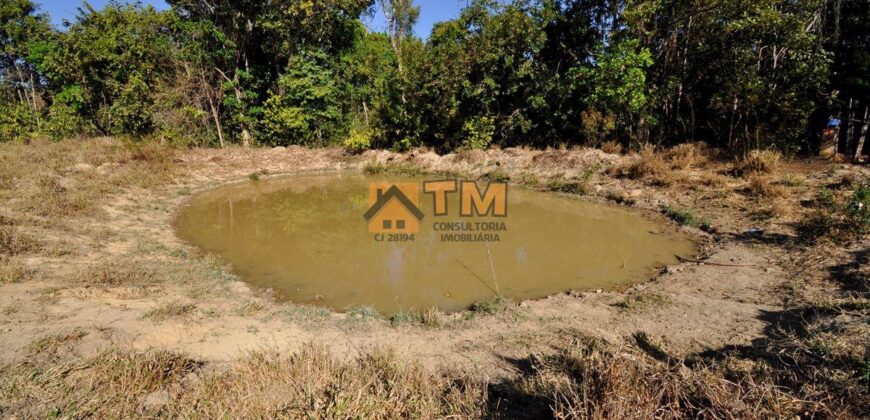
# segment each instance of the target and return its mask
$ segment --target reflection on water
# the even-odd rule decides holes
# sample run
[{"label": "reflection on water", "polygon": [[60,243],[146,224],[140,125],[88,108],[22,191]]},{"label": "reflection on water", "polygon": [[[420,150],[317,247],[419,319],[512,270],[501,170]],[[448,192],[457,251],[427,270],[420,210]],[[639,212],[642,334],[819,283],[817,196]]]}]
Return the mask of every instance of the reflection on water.
[{"label": "reflection on water", "polygon": [[[375,242],[362,215],[368,209],[368,183],[388,179],[358,175],[301,176],[226,187],[198,195],[182,210],[175,224],[181,237],[204,250],[221,256],[243,280],[260,287],[273,289],[280,299],[341,309],[368,304],[387,314],[435,306],[449,312],[464,309],[476,301],[499,293],[511,298],[538,298],[568,290],[605,288],[645,279],[656,267],[677,262],[676,255],[688,256],[697,252],[693,243],[675,232],[623,209],[513,188],[509,193],[508,217],[496,219],[506,224],[507,231],[499,233],[500,243],[441,243],[441,233],[433,230],[434,223],[469,221],[458,217],[433,217],[430,196],[423,196],[421,208],[426,214],[414,242]],[[473,221],[495,221],[484,217]],[[390,182],[409,181],[390,178]]]}]

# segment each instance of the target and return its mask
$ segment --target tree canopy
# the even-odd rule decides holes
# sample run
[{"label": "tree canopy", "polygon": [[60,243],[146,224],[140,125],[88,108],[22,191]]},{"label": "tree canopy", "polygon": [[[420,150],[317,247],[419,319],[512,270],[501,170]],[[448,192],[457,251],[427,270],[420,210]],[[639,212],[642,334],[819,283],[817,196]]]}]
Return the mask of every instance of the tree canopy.
[{"label": "tree canopy", "polygon": [[[811,151],[819,126],[831,115],[841,115],[847,100],[856,111],[870,105],[870,7],[864,0],[722,0],[715,3],[687,0],[472,0],[456,19],[436,24],[425,42],[410,33],[421,10],[408,0],[359,0],[255,0],[233,1],[169,0],[169,11],[114,1],[98,10],[84,3],[74,20],[57,30],[31,0],[9,0],[0,7],[0,141],[25,140],[34,136],[62,137],[98,134],[161,139],[184,145],[267,144],[346,145],[352,149],[428,146],[443,151],[504,146],[594,145],[609,140],[631,145],[704,141],[736,152],[771,146],[790,151]],[[379,9],[387,21],[386,33],[370,32],[361,20]]]}]

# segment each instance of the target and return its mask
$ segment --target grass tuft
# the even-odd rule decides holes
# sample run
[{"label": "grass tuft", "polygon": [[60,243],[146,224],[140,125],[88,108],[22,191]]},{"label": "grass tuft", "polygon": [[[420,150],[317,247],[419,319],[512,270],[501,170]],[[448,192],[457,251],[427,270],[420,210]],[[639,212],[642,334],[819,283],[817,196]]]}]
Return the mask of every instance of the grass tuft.
[{"label": "grass tuft", "polygon": [[351,308],[347,310],[346,314],[349,319],[358,320],[366,320],[381,319],[382,317],[381,313],[378,310],[371,306],[357,306]]},{"label": "grass tuft", "polygon": [[196,305],[192,304],[187,304],[174,301],[162,304],[146,312],[143,316],[143,318],[150,319],[154,321],[162,321],[173,318],[182,317],[186,317],[192,314],[196,309]]},{"label": "grass tuft", "polygon": [[16,259],[0,257],[0,284],[8,284],[19,283],[30,279],[34,276],[34,271]]},{"label": "grass tuft", "polygon": [[501,313],[506,311],[514,306],[513,302],[508,299],[501,296],[493,296],[495,297],[486,298],[475,302],[471,307],[471,311],[482,314],[491,315]]},{"label": "grass tuft", "polygon": [[617,307],[626,311],[641,311],[654,308],[662,308],[674,304],[670,296],[661,293],[650,291],[641,291],[627,295],[623,301],[616,304]]},{"label": "grass tuft", "polygon": [[600,149],[604,152],[610,154],[621,154],[623,150],[623,146],[619,142],[610,140],[611,141],[606,141],[601,144]]},{"label": "grass tuft", "polygon": [[759,174],[751,174],[747,181],[747,191],[749,195],[759,198],[766,198],[781,197],[785,195],[786,191],[780,186],[771,183],[770,178]]},{"label": "grass tuft", "polygon": [[711,226],[709,222],[688,210],[680,209],[665,204],[662,208],[662,212],[670,219],[683,226],[687,226],[696,228],[707,229]]},{"label": "grass tuft", "polygon": [[746,156],[738,165],[740,172],[746,175],[757,174],[773,174],[779,169],[782,158],[782,154],[774,150],[751,150]]},{"label": "grass tuft", "polygon": [[39,248],[37,241],[29,236],[22,233],[14,226],[4,226],[0,225],[0,255],[13,256],[30,252]]}]

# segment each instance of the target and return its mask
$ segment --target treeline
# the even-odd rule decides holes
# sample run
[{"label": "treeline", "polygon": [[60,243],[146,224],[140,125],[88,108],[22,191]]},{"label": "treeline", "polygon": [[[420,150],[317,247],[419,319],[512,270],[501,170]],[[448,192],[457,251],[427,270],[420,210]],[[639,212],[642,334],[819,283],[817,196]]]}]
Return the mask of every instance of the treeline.
[{"label": "treeline", "polygon": [[[472,0],[457,19],[437,24],[425,42],[411,33],[420,11],[410,0],[364,0],[212,0],[169,0],[172,9],[163,12],[136,4],[111,3],[99,11],[83,3],[76,18],[57,31],[30,0],[1,0],[0,15],[0,141],[23,140],[37,136],[107,135],[155,138],[182,145],[264,144],[343,145],[353,149],[429,146],[441,151],[504,146],[596,145],[609,140],[629,145],[702,141],[737,152],[751,148],[774,147],[791,151],[810,151],[819,130],[847,99],[860,107],[870,104],[870,2],[863,0],[519,0],[508,4],[491,0]],[[369,32],[360,18],[382,12],[388,21],[386,33]]]}]

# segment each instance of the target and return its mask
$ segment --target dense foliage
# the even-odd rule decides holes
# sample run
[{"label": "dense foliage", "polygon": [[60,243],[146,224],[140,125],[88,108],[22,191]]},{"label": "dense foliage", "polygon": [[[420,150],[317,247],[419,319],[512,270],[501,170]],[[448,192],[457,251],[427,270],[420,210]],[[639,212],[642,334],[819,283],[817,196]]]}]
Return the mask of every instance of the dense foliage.
[{"label": "dense foliage", "polygon": [[[724,0],[712,3],[690,0],[473,0],[456,19],[436,24],[425,43],[410,31],[421,11],[407,0],[363,0],[258,0],[230,1],[170,0],[170,11],[112,2],[99,11],[85,4],[74,20],[58,31],[30,0],[3,0],[0,13],[0,141],[23,140],[36,136],[110,135],[157,138],[179,144],[345,145],[353,151],[382,146],[400,149],[423,145],[445,150],[524,145],[538,147],[618,141],[628,145],[703,141],[738,152],[771,145],[786,150],[811,150],[820,125],[846,101],[870,105],[870,7],[866,0]],[[386,34],[367,31],[360,17],[383,11],[388,22]]]}]

